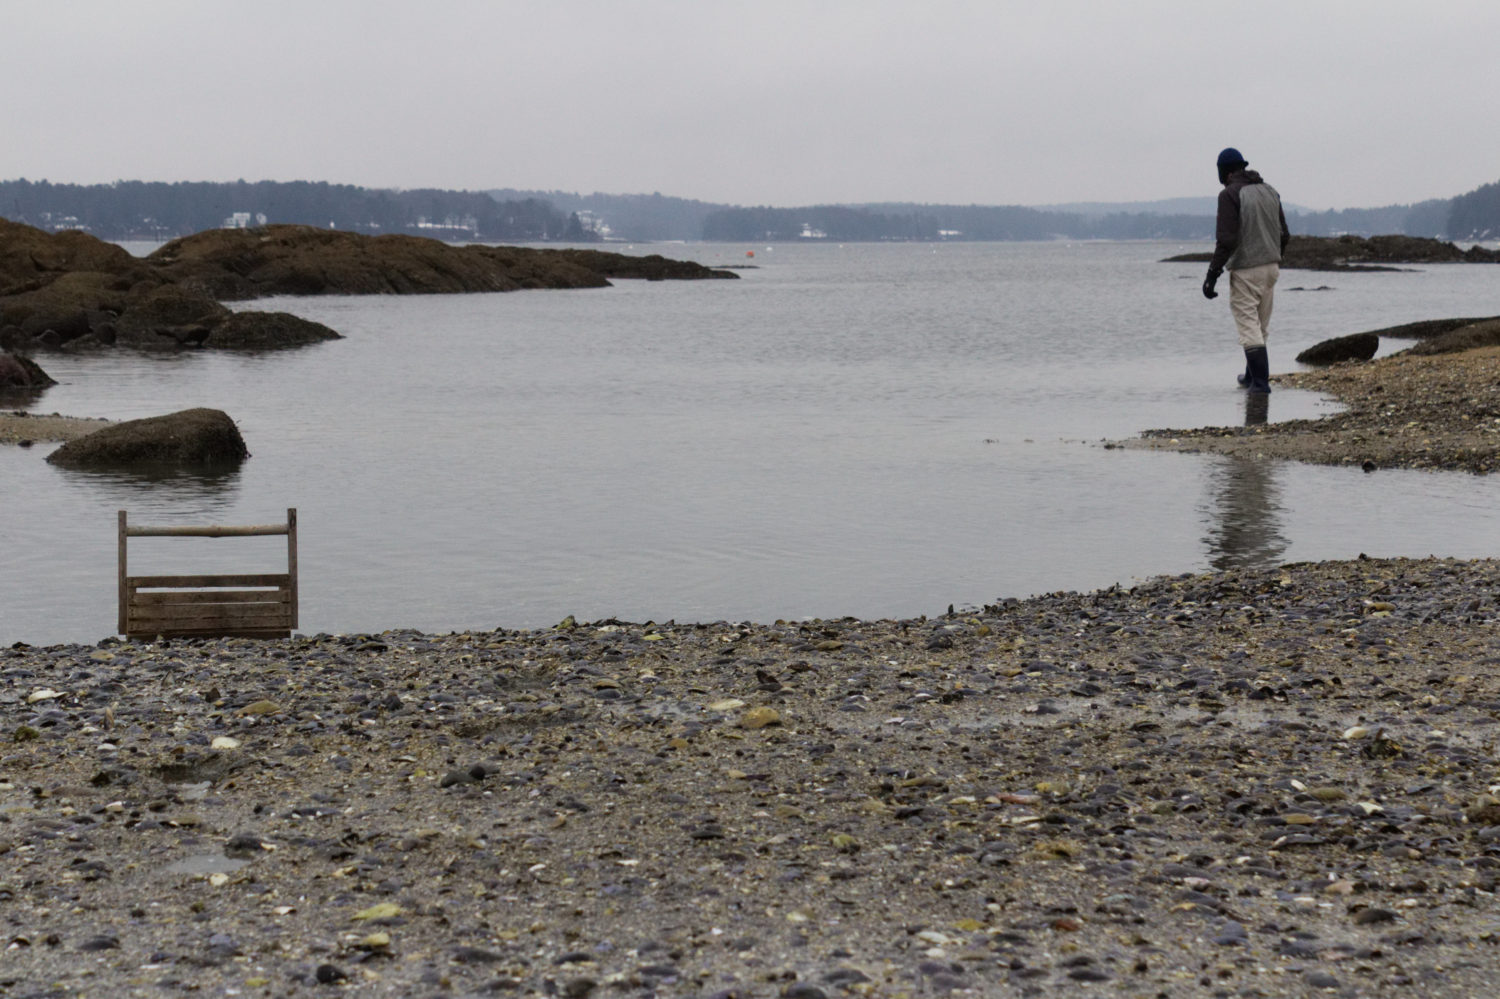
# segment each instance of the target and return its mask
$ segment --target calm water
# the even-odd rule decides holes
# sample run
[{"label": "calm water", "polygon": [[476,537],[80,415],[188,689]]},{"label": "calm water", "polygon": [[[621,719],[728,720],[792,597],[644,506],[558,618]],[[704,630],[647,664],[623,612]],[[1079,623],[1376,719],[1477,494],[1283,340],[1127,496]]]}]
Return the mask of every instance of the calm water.
[{"label": "calm water", "polygon": [[[1088,589],[1163,573],[1358,555],[1494,555],[1500,547],[1500,482],[1466,476],[1322,468],[1101,449],[1097,443],[1149,427],[1241,423],[1244,397],[1232,385],[1241,364],[1225,302],[1200,298],[1201,265],[1160,264],[1174,243],[762,246],[739,282],[621,283],[609,290],[408,298],[275,299],[254,304],[327,322],[348,339],[296,351],[261,355],[41,357],[58,384],[32,410],[127,419],[205,404],[237,419],[254,457],[230,476],[160,480],[61,471],[43,462],[48,448],[0,448],[0,642],[97,641],[115,626],[115,510],[140,523],[270,523],[299,508],[303,631],[350,632],[409,626],[431,630],[552,625],[563,617],[694,620],[914,615],[1057,589]],[[1325,337],[1429,317],[1500,314],[1500,268],[1450,266],[1403,274],[1283,274],[1272,348],[1272,370],[1288,370],[1293,353]],[[138,539],[130,548],[137,571],[277,570],[284,551],[272,540]],[[744,246],[639,247],[714,264],[747,263]],[[1273,393],[1271,418],[1316,415],[1328,404],[1303,392]]]}]

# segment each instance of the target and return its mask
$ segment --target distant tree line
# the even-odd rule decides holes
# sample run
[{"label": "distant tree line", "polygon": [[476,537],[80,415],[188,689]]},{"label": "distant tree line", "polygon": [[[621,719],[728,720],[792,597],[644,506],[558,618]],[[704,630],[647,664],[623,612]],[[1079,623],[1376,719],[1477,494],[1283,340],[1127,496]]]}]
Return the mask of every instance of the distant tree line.
[{"label": "distant tree line", "polygon": [[1302,235],[1327,236],[1350,234],[1366,236],[1392,234],[1429,237],[1464,238],[1454,227],[1451,220],[1451,207],[1455,199],[1436,199],[1415,204],[1390,206],[1368,209],[1350,209],[1322,212],[1299,213],[1289,216],[1289,226],[1295,232]]},{"label": "distant tree line", "polygon": [[715,241],[771,241],[815,238],[839,241],[902,240],[964,240],[993,241],[1070,239],[1195,239],[1212,237],[1213,219],[1203,216],[1120,213],[1097,217],[1012,206],[881,205],[877,206],[814,206],[786,209],[765,207],[724,209],[711,214],[704,220],[703,239]]},{"label": "distant tree line", "polygon": [[1453,199],[1449,215],[1450,233],[1455,234],[1455,238],[1485,240],[1500,238],[1500,182],[1485,185]]},{"label": "distant tree line", "polygon": [[583,228],[577,216],[565,216],[544,199],[499,201],[485,193],[436,190],[385,190],[315,182],[189,182],[171,183],[128,181],[96,185],[55,184],[22,180],[0,181],[0,215],[45,229],[83,228],[102,238],[168,238],[235,224],[290,223],[374,233],[408,233],[492,241],[592,240],[597,237]]},{"label": "distant tree line", "polygon": [[[445,238],[498,242],[630,240],[698,240],[741,242],[818,239],[838,241],[1116,239],[1209,240],[1214,236],[1212,215],[1121,211],[1105,214],[1000,206],[887,203],[786,208],[729,206],[665,196],[523,191],[382,190],[317,182],[164,183],[127,181],[92,186],[22,180],[0,181],[0,215],[46,229],[83,228],[105,239],[168,238],[231,224],[296,223],[374,233],[406,232]],[[1452,198],[1376,208],[1290,214],[1292,232],[1308,235],[1401,234],[1467,241],[1500,238],[1500,182]]]},{"label": "distant tree line", "polygon": [[564,213],[582,214],[603,224],[610,238],[641,241],[692,241],[704,239],[704,219],[713,212],[730,206],[668,196],[659,193],[626,195],[595,193],[586,195],[561,191],[526,191],[506,188],[488,191],[496,200],[524,200],[533,198],[547,201]]}]

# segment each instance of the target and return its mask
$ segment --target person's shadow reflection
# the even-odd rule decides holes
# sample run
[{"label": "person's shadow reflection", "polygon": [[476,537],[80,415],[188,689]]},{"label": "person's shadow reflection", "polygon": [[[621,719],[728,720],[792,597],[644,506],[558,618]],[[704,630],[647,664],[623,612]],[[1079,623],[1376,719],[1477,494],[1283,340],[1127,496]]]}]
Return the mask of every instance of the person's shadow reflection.
[{"label": "person's shadow reflection", "polygon": [[1208,535],[1203,539],[1209,550],[1209,563],[1216,571],[1238,568],[1268,568],[1279,564],[1290,543],[1282,532],[1279,487],[1276,480],[1277,464],[1263,459],[1225,457],[1211,470],[1209,483],[1214,498],[1209,514]]},{"label": "person's shadow reflection", "polygon": [[1251,393],[1247,392],[1245,396],[1245,427],[1265,425],[1268,421],[1269,393]]}]

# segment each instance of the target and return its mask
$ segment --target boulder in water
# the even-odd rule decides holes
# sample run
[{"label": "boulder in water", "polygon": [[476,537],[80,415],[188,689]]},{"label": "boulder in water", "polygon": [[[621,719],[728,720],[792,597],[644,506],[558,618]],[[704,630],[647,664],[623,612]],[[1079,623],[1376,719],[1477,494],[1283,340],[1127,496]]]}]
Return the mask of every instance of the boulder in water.
[{"label": "boulder in water", "polygon": [[237,427],[229,416],[220,410],[196,408],[161,416],[122,422],[68,442],[47,457],[49,463],[72,468],[116,468],[142,465],[211,468],[236,464],[248,457],[249,453]]}]

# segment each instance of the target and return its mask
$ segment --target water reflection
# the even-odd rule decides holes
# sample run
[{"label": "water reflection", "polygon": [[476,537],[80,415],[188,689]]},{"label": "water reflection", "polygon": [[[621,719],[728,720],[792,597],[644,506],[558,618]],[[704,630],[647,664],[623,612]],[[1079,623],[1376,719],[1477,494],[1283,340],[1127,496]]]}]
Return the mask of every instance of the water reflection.
[{"label": "water reflection", "polygon": [[5,386],[0,388],[0,410],[10,410],[21,411],[30,409],[39,402],[49,386],[33,387]]},{"label": "water reflection", "polygon": [[240,488],[240,465],[221,468],[186,470],[179,467],[140,465],[117,469],[58,469],[59,473],[73,482],[110,501],[158,510],[170,508],[179,509],[185,503],[195,512],[207,513],[227,510],[235,504]]},{"label": "water reflection", "polygon": [[1268,422],[1270,393],[1251,393],[1247,392],[1245,398],[1245,420],[1243,424],[1247,427],[1264,425]]},{"label": "water reflection", "polygon": [[1283,510],[1280,503],[1280,490],[1276,478],[1279,463],[1248,458],[1225,457],[1213,467],[1208,477],[1213,503],[1208,511],[1209,531],[1204,540],[1209,549],[1209,563],[1216,571],[1237,568],[1267,568],[1280,563],[1290,543],[1283,533]]}]

